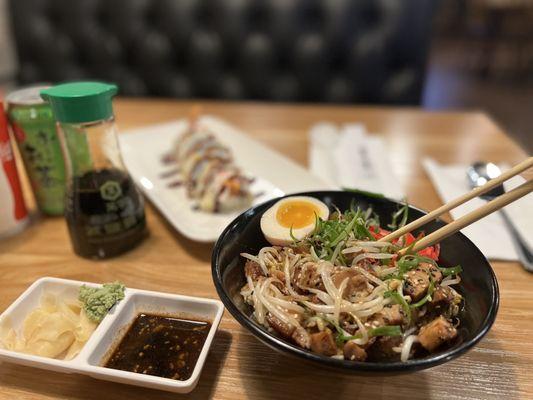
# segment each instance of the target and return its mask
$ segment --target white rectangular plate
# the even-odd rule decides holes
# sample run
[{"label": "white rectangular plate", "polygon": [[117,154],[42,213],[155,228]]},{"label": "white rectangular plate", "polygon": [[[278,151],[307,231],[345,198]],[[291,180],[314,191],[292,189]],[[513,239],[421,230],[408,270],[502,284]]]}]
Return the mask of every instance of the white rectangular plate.
[{"label": "white rectangular plate", "polygon": [[[221,301],[209,299],[177,295],[126,288],[124,299],[112,309],[100,323],[80,352],[75,358],[67,361],[14,352],[0,347],[0,359],[19,364],[60,372],[84,374],[100,379],[180,393],[188,393],[194,389],[198,381],[210,347],[224,311]],[[104,358],[140,312],[155,312],[193,317],[211,322],[211,327],[190,379],[183,381],[101,367]],[[24,320],[28,314],[39,305],[41,296],[45,291],[64,296],[68,299],[76,298],[79,287],[84,284],[95,287],[99,284],[46,277],[36,281],[9,307],[0,316],[0,326],[7,323],[17,331],[21,329]]]},{"label": "white rectangular plate", "polygon": [[[214,242],[226,226],[238,215],[245,210],[227,214],[216,214],[193,209],[193,203],[187,196],[183,187],[169,187],[169,178],[161,177],[165,172],[175,167],[162,164],[162,158],[171,150],[179,136],[184,133],[188,125],[188,121],[184,119],[146,127],[122,133],[119,138],[123,159],[132,177],[143,192],[177,230],[190,239],[203,242]],[[231,149],[236,163],[242,170],[244,174],[255,178],[252,188],[252,193],[258,195],[254,200],[253,205],[287,194],[308,191],[331,189],[332,187],[314,176],[302,167],[276,152],[252,139],[242,132],[217,118],[210,116],[203,116],[200,121],[225,145]]]}]

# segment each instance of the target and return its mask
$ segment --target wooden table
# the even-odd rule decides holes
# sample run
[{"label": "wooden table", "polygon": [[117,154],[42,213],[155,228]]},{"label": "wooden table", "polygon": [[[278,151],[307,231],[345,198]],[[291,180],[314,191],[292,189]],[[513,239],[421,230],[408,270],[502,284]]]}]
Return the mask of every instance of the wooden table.
[{"label": "wooden table", "polygon": [[[5,363],[0,366],[0,396],[7,399],[174,399],[178,398],[253,399],[325,399],[334,398],[389,399],[466,398],[470,399],[533,398],[533,376],[530,371],[533,364],[533,276],[524,271],[518,263],[492,262],[500,283],[501,304],[497,320],[491,331],[478,346],[464,356],[445,365],[409,375],[373,377],[347,375],[318,368],[276,353],[259,342],[226,312],[216,337],[198,386],[190,395],[185,396],[94,380],[88,377],[55,373]],[[520,161],[526,155],[488,117],[479,112],[429,113],[414,109],[245,104],[233,103],[205,103],[203,110],[228,120],[258,140],[303,165],[307,163],[307,131],[314,122],[325,120],[339,123],[354,121],[363,122],[370,131],[383,136],[394,151],[390,153],[391,162],[412,203],[426,209],[437,207],[441,202],[421,167],[421,157],[430,156],[440,161],[468,163],[480,159],[513,163]],[[151,235],[140,247],[121,257],[107,261],[93,262],[81,259],[72,253],[63,218],[41,218],[22,234],[0,243],[0,311],[4,309],[38,277],[49,276],[100,282],[119,280],[132,287],[206,297],[218,298],[211,280],[210,257],[212,246],[190,242],[171,228],[152,206],[147,205],[147,217]],[[117,100],[115,106],[119,128],[124,129],[185,117],[192,103],[172,101],[138,100]]]}]

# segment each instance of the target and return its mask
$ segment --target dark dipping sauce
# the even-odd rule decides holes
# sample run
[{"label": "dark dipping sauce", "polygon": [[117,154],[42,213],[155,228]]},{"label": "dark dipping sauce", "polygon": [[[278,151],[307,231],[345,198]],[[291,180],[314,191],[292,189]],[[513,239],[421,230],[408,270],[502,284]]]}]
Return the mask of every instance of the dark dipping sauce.
[{"label": "dark dipping sauce", "polygon": [[186,380],[191,376],[211,326],[209,322],[184,319],[168,316],[141,313],[136,318],[104,366],[109,368],[151,375],[178,380]]}]

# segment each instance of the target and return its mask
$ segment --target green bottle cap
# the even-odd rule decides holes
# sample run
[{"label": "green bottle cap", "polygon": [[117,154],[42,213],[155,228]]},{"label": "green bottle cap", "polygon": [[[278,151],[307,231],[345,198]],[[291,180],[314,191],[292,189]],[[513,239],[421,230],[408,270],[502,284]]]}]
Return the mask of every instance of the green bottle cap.
[{"label": "green bottle cap", "polygon": [[42,98],[50,103],[56,120],[60,122],[73,123],[79,123],[92,122],[107,119],[113,116],[112,101],[112,97],[117,93],[118,89],[116,85],[99,82],[88,82],[73,82],[61,84],[45,89],[40,92]]}]

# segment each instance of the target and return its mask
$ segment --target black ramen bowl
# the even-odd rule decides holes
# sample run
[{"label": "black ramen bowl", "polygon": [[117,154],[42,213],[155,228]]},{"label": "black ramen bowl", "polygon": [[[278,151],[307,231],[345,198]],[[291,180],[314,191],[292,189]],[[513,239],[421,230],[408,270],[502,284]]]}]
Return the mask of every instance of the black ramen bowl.
[{"label": "black ramen bowl", "polygon": [[[439,264],[447,267],[459,264],[463,266],[462,282],[455,287],[465,298],[465,306],[459,317],[461,321],[458,338],[453,345],[422,358],[411,359],[406,362],[360,362],[337,359],[316,354],[283,339],[268,331],[254,320],[251,307],[245,303],[239,292],[246,281],[244,274],[244,260],[239,254],[243,252],[255,254],[263,247],[269,245],[260,229],[261,215],[279,199],[275,199],[249,209],[239,216],[226,228],[217,241],[212,255],[212,275],[218,294],[228,310],[238,322],[264,343],[277,351],[324,366],[331,367],[353,372],[399,373],[420,370],[441,364],[461,355],[474,346],[488,332],[496,317],[499,301],[498,287],[495,275],[488,261],[477,247],[460,232],[442,240]],[[383,227],[390,223],[391,214],[399,208],[398,202],[385,198],[379,198],[355,192],[329,191],[321,191],[298,194],[314,197],[326,203],[330,208],[334,205],[343,211],[349,208],[352,202],[364,209],[371,207],[379,216]],[[445,225],[441,220],[423,226],[424,232],[429,233]],[[409,220],[414,220],[426,214],[422,211],[410,206]]]}]

